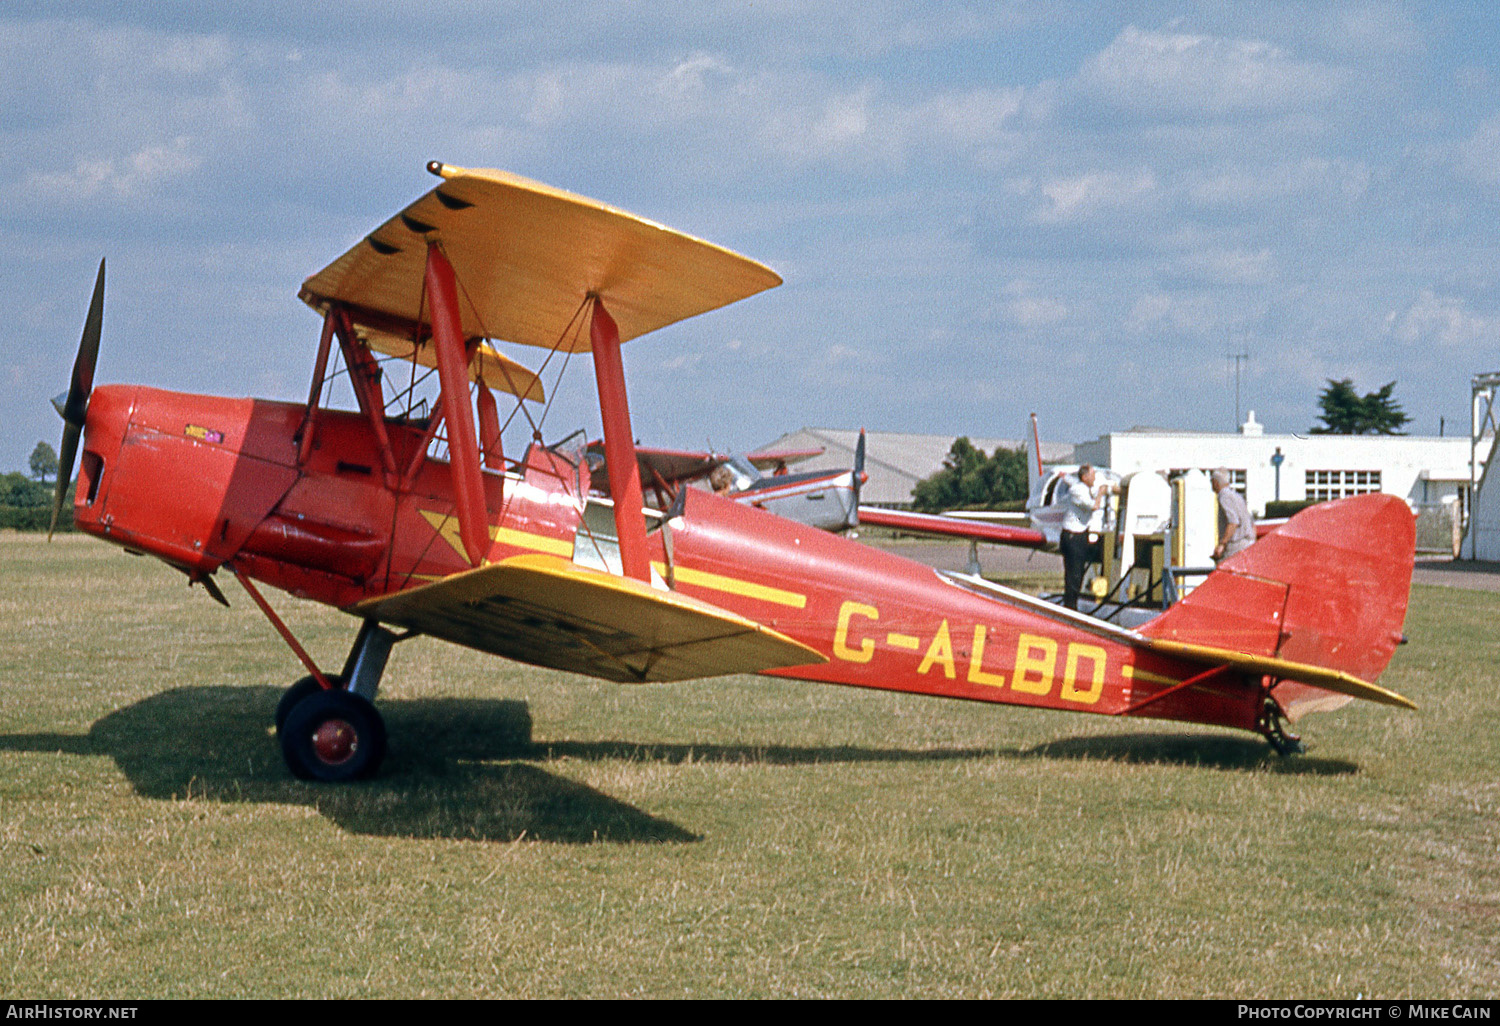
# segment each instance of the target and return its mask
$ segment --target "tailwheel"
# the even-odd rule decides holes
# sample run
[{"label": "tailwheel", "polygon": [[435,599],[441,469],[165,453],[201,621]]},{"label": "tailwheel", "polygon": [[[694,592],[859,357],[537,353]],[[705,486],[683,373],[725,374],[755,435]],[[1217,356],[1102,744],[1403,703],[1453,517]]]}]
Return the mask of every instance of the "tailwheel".
[{"label": "tailwheel", "polygon": [[[324,690],[314,677],[309,675],[303,677],[290,686],[279,701],[275,713],[275,724],[277,731],[281,732],[292,709],[307,697]],[[326,678],[336,691],[344,688],[344,678],[340,675],[328,675]]]},{"label": "tailwheel", "polygon": [[1279,705],[1268,696],[1265,700],[1257,725],[1257,730],[1265,737],[1272,748],[1280,755],[1285,756],[1305,753],[1306,747],[1299,736],[1289,730]]},{"label": "tailwheel", "polygon": [[285,761],[292,774],[302,779],[336,783],[368,778],[376,773],[385,755],[387,736],[382,717],[370,702],[358,695],[345,691],[324,691],[314,683],[315,693],[307,695],[290,710],[280,731],[280,739]]}]

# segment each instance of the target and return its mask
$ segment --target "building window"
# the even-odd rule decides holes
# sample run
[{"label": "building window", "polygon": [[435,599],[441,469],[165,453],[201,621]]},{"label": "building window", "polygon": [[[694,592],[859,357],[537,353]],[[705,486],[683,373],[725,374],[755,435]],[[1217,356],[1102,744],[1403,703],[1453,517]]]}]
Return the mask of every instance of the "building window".
[{"label": "building window", "polygon": [[1381,491],[1381,470],[1306,470],[1305,475],[1306,499],[1318,502]]}]

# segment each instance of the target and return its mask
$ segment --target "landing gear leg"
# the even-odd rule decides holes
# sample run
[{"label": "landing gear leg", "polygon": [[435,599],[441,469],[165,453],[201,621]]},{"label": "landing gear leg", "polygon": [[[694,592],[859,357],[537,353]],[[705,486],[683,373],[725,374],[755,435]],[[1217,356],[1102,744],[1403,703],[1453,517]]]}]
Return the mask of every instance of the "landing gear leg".
[{"label": "landing gear leg", "polygon": [[977,547],[977,540],[970,539],[969,547],[968,560],[966,567],[965,572],[973,576],[982,576],[982,569],[979,559]]},{"label": "landing gear leg", "polygon": [[333,687],[325,691],[314,677],[306,677],[294,684],[283,697],[277,711],[277,725],[284,758],[290,771],[298,778],[326,782],[345,782],[374,776],[386,752],[387,736],[383,720],[373,704],[390,651],[398,636],[371,620],[365,621],[345,663],[343,673],[325,677]]},{"label": "landing gear leg", "polygon": [[1265,737],[1272,748],[1280,755],[1285,756],[1305,753],[1306,748],[1299,735],[1291,732],[1288,728],[1281,709],[1273,699],[1267,696],[1257,723],[1257,730]]}]

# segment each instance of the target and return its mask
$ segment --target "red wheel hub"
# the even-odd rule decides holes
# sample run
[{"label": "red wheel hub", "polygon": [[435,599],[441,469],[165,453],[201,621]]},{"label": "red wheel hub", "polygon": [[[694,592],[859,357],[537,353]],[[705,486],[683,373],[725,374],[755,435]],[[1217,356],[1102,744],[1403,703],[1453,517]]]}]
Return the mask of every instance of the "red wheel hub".
[{"label": "red wheel hub", "polygon": [[313,734],[312,739],[314,751],[319,760],[328,765],[341,765],[353,757],[358,747],[358,734],[353,725],[342,719],[330,719],[321,724]]}]

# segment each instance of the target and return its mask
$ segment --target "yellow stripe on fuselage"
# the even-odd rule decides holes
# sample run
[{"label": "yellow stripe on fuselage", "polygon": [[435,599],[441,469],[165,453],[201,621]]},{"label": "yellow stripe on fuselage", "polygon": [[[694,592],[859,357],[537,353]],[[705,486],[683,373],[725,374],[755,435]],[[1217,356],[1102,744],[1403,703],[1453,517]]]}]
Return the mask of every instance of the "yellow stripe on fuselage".
[{"label": "yellow stripe on fuselage", "polygon": [[[799,609],[805,608],[807,603],[806,595],[678,565],[673,571],[675,580],[683,584],[719,591]],[[667,569],[664,563],[652,563],[656,572],[665,578]]]},{"label": "yellow stripe on fuselage", "polygon": [[[709,572],[679,566],[674,568],[675,580],[683,584],[718,591],[803,610],[807,604],[807,595]],[[574,554],[574,543],[542,535],[492,525],[488,528],[491,539],[505,545],[572,559]],[[419,510],[422,516],[459,556],[467,560],[456,516],[428,510]],[[656,572],[665,578],[666,568],[664,563],[653,563]]]},{"label": "yellow stripe on fuselage", "polygon": [[[542,535],[491,525],[488,529],[491,540],[509,546],[571,559],[573,555],[573,542]],[[455,551],[461,557],[467,561],[467,555],[463,547],[456,516],[427,510],[418,510],[423,517]]]},{"label": "yellow stripe on fuselage", "polygon": [[1126,664],[1121,668],[1122,675],[1128,679],[1145,681],[1145,682],[1168,686],[1175,686],[1181,683],[1181,680],[1163,676],[1143,670],[1130,664]]}]

